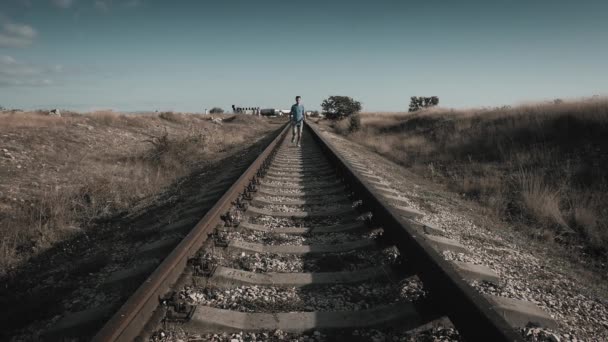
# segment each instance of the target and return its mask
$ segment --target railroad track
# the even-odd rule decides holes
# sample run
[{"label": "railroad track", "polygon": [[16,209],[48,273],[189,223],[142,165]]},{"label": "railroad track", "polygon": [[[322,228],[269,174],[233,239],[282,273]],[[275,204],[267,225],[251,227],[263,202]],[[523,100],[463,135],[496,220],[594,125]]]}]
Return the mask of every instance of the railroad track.
[{"label": "railroad track", "polygon": [[[483,266],[449,262],[440,257],[442,249],[466,253],[466,248],[455,241],[444,238],[441,230],[418,222],[422,213],[406,206],[399,193],[386,185],[381,177],[349,157],[340,155],[315,128],[307,125],[301,149],[289,142],[287,126],[282,132],[206,214],[94,337],[94,341],[173,340],[193,338],[197,341],[231,339],[258,340],[312,338],[316,340],[379,340],[378,336],[415,340],[439,333],[443,338],[476,341],[523,341],[516,329],[529,323],[540,325],[555,324],[548,315],[530,303],[481,295],[469,285],[468,280],[498,282],[498,276]],[[92,320],[80,319],[73,326]]]}]

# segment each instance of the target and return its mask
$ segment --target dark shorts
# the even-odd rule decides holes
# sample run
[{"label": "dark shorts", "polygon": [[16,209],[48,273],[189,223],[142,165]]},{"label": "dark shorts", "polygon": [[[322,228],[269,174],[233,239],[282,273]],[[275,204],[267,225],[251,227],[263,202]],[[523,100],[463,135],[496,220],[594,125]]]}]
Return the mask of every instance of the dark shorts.
[{"label": "dark shorts", "polygon": [[292,121],[291,125],[292,127],[292,132],[295,136],[296,132],[300,134],[301,134],[303,129],[303,125],[301,121],[300,122]]}]

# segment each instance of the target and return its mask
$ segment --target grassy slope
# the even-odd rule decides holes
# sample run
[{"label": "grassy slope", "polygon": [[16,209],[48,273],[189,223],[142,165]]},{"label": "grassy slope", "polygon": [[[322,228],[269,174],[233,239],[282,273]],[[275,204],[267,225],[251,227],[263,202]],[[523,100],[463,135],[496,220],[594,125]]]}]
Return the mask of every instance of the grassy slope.
[{"label": "grassy slope", "polygon": [[348,133],[348,121],[334,123],[335,130],[422,175],[444,183],[454,192],[484,205],[490,213],[509,222],[533,229],[526,230],[534,236],[563,242],[587,255],[606,256],[608,237],[608,170],[608,100],[598,99],[592,101],[552,104],[527,105],[513,108],[489,109],[458,111],[438,108],[412,114],[394,114],[370,113],[362,114],[362,127],[358,132]]},{"label": "grassy slope", "polygon": [[233,147],[251,142],[277,127],[269,125],[265,120],[253,117],[229,119],[220,125],[212,122],[209,116],[188,115],[169,113],[129,116],[106,112],[83,115],[71,113],[59,118],[37,113],[5,113],[0,113],[0,275],[17,266],[24,261],[79,232],[86,231],[92,221],[127,211],[143,201],[149,201],[165,187],[204,164],[224,156]]}]

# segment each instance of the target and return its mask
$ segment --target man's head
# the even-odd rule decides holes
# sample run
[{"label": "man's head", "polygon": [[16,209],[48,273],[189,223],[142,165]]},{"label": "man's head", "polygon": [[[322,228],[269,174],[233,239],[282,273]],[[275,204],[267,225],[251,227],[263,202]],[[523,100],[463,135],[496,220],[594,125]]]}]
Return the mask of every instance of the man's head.
[{"label": "man's head", "polygon": [[298,105],[301,101],[301,96],[296,96],[295,100],[296,98],[296,102]]}]

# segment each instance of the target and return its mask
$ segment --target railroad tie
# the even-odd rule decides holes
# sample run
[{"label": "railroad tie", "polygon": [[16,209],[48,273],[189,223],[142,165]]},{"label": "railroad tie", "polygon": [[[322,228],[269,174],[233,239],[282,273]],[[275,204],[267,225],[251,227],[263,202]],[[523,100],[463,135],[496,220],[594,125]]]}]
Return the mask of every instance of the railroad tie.
[{"label": "railroad tie", "polygon": [[[290,143],[289,126],[285,125],[273,140],[234,185],[220,183],[214,188],[221,200],[208,208],[206,201],[212,197],[203,195],[181,212],[181,219],[156,228],[163,239],[148,241],[135,252],[148,260],[128,269],[116,272],[106,279],[105,287],[132,283],[148,274],[146,281],[97,334],[93,341],[135,340],[150,329],[158,333],[176,331],[188,335],[200,334],[202,339],[218,334],[238,332],[258,333],[257,340],[264,340],[263,334],[277,330],[290,334],[286,339],[296,339],[320,332],[328,335],[327,341],[357,331],[388,328],[399,333],[424,331],[435,325],[451,325],[443,315],[447,314],[463,339],[495,341],[523,341],[522,337],[512,328],[531,323],[552,327],[554,322],[549,315],[531,303],[480,295],[469,283],[473,281],[500,283],[499,275],[486,266],[445,260],[440,252],[469,253],[467,246],[447,237],[444,229],[423,222],[424,213],[414,208],[406,198],[353,154],[344,156],[315,128],[305,124],[301,148]],[[222,221],[226,213],[237,210],[242,214],[237,226]],[[216,246],[219,234],[213,234],[216,229],[228,231],[225,242]],[[168,253],[168,257],[158,266],[157,259]],[[169,252],[175,245],[189,249]],[[374,215],[363,220],[366,212],[372,210]],[[438,317],[427,317],[427,312],[438,313]],[[435,301],[452,296],[458,300]],[[206,214],[205,218],[198,221],[193,217]],[[179,240],[187,232],[189,240]],[[233,190],[220,193],[224,187]],[[159,297],[164,307],[159,310]],[[248,183],[255,176],[257,183]]]}]

